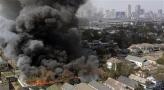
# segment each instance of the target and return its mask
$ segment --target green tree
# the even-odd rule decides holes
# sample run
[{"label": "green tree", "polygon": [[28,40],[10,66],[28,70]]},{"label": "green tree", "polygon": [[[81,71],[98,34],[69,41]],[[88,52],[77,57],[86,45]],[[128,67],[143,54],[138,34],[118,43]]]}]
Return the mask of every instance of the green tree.
[{"label": "green tree", "polygon": [[132,72],[133,74],[133,70],[134,71],[132,66],[124,62],[122,63],[117,63],[116,66],[114,64],[111,70],[110,71],[109,76],[116,79],[120,76],[122,75],[123,76],[129,76]]},{"label": "green tree", "polygon": [[164,65],[164,53],[163,56],[159,59],[157,61],[158,64],[160,64]]}]

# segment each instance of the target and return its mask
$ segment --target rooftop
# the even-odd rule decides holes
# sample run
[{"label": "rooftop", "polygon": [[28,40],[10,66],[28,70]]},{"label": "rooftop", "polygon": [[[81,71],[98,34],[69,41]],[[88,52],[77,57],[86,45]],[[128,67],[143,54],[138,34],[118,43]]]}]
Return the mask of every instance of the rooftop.
[{"label": "rooftop", "polygon": [[1,75],[7,78],[11,77],[15,77],[15,73],[11,71],[6,71],[8,72],[1,72]]},{"label": "rooftop", "polygon": [[115,89],[113,90],[122,90],[124,88],[124,84],[118,81],[111,78],[109,78],[105,81],[105,85],[106,84],[111,87]]},{"label": "rooftop", "polygon": [[73,85],[66,83],[62,86],[62,90],[75,90],[75,87]]},{"label": "rooftop", "polygon": [[134,56],[130,55],[129,55],[124,59],[131,61],[141,62],[141,63],[145,61],[146,59]]},{"label": "rooftop", "polygon": [[95,88],[97,89],[95,90],[109,90],[111,89],[106,86],[102,84],[95,81],[92,81],[88,84],[91,86]]},{"label": "rooftop", "polygon": [[58,86],[54,84],[55,85],[52,85],[46,88],[46,90],[61,90]]},{"label": "rooftop", "polygon": [[89,85],[85,83],[81,83],[75,86],[75,88],[77,90],[95,90],[95,89],[89,86]]},{"label": "rooftop", "polygon": [[139,82],[143,84],[145,84],[147,80],[144,78],[137,76],[133,74],[132,74],[128,77],[131,79]]},{"label": "rooftop", "polygon": [[115,58],[111,58],[107,60],[107,62],[116,63],[120,63],[121,61],[119,59]]},{"label": "rooftop", "polygon": [[0,57],[0,64],[6,64],[8,63],[1,58],[3,57]]},{"label": "rooftop", "polygon": [[119,82],[123,83],[128,86],[133,88],[137,88],[136,87],[138,84],[138,82],[123,76],[120,76],[118,79]]}]

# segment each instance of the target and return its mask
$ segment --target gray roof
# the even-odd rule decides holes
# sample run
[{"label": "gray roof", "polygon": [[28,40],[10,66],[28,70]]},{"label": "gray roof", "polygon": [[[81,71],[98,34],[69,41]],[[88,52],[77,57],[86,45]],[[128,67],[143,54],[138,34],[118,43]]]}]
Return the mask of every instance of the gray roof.
[{"label": "gray roof", "polygon": [[93,81],[88,84],[98,90],[111,90],[111,89],[104,85],[95,81]]},{"label": "gray roof", "polygon": [[89,85],[85,83],[79,83],[81,84],[77,84],[75,87],[75,90],[96,90],[94,88]]},{"label": "gray roof", "polygon": [[141,63],[145,61],[146,59],[134,56],[130,55],[128,55],[125,59],[130,61],[134,61],[141,62]]},{"label": "gray roof", "polygon": [[120,76],[118,79],[118,81],[130,87],[135,88],[138,86],[138,82],[136,81],[123,76]]},{"label": "gray roof", "polygon": [[123,90],[124,86],[124,84],[116,80],[109,77],[105,82],[105,84],[109,87],[113,88],[115,90]]},{"label": "gray roof", "polygon": [[0,64],[6,64],[8,63],[1,58],[3,57],[0,57]]},{"label": "gray roof", "polygon": [[62,86],[62,90],[75,90],[75,87],[73,85],[66,83]]}]

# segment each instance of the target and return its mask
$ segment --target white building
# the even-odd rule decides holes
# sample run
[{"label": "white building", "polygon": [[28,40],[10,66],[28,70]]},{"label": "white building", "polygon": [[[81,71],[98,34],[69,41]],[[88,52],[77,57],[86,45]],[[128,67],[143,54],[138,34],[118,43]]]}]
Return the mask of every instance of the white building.
[{"label": "white building", "polygon": [[137,81],[142,84],[145,85],[147,81],[147,79],[137,76],[133,74],[132,74],[128,77],[131,79]]},{"label": "white building", "polygon": [[152,76],[148,77],[147,76],[147,80],[155,84],[157,84],[157,83],[156,79]]},{"label": "white building", "polygon": [[146,59],[134,56],[128,55],[125,59],[136,64],[138,67],[142,67],[148,65],[148,61]]},{"label": "white building", "polygon": [[109,60],[108,58],[106,65],[107,63],[107,67],[108,69],[112,69],[113,65],[116,71],[117,68],[117,63],[118,63],[122,62],[116,58],[110,58]]}]

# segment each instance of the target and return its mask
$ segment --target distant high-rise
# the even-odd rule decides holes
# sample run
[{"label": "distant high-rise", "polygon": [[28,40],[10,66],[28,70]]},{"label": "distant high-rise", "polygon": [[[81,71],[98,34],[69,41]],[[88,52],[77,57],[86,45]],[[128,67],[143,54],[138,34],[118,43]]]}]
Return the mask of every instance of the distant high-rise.
[{"label": "distant high-rise", "polygon": [[143,15],[145,12],[145,10],[143,9],[140,10],[140,15]]},{"label": "distant high-rise", "polygon": [[117,11],[119,12],[116,12],[116,18],[119,19],[125,19],[126,17],[126,13],[121,11]]},{"label": "distant high-rise", "polygon": [[161,17],[162,17],[163,13],[162,9],[159,9],[158,12],[158,16]]},{"label": "distant high-rise", "polygon": [[141,11],[141,6],[140,5],[136,5],[135,9],[135,13],[136,15],[134,16],[138,19],[140,17]]},{"label": "distant high-rise", "polygon": [[110,18],[116,18],[116,13],[115,9],[112,9],[111,12]]},{"label": "distant high-rise", "polygon": [[128,18],[131,19],[132,15],[132,8],[130,4],[128,6]]},{"label": "distant high-rise", "polygon": [[110,18],[110,13],[111,15],[110,10],[106,10],[105,13],[105,18]]}]

